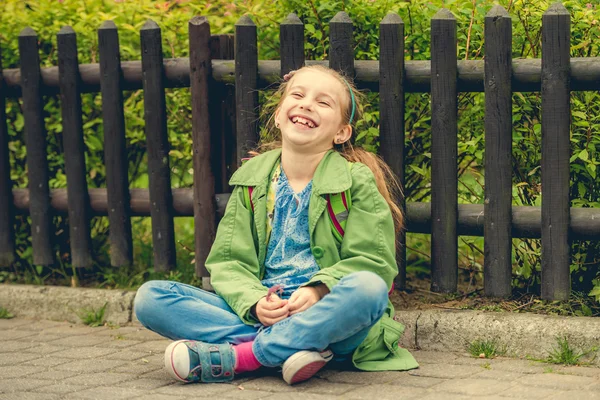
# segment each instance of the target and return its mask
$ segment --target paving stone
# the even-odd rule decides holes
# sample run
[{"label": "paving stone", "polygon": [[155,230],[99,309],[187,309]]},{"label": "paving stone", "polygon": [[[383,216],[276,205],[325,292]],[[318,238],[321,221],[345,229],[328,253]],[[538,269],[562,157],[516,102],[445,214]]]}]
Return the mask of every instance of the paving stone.
[{"label": "paving stone", "polygon": [[548,364],[527,360],[509,359],[505,359],[497,362],[493,364],[494,369],[507,371],[525,374],[532,374],[543,373],[549,366]]},{"label": "paving stone", "polygon": [[130,363],[126,363],[119,367],[113,369],[112,372],[119,373],[129,373],[137,376],[144,375],[151,372],[160,371],[164,374],[166,373],[161,365],[146,363],[142,362],[141,359]]},{"label": "paving stone", "polygon": [[142,390],[126,388],[106,387],[96,387],[96,388],[75,392],[64,397],[64,399],[83,399],[106,400],[128,399],[135,397],[146,396],[148,392]]},{"label": "paving stone", "polygon": [[[359,384],[382,384],[397,380],[402,380],[404,376],[409,375],[405,372],[391,371],[374,372],[356,371],[341,371],[324,378],[330,382],[342,383]],[[322,379],[323,376],[319,375]]]},{"label": "paving stone", "polygon": [[94,335],[105,336],[116,336],[120,335],[123,336],[129,334],[134,334],[141,331],[146,329],[142,327],[130,326],[121,326],[115,328],[109,327],[107,329],[97,333]]},{"label": "paving stone", "polygon": [[520,378],[517,382],[526,385],[539,386],[564,390],[571,390],[586,389],[599,381],[597,379],[583,376],[565,375],[551,373],[545,374],[527,375]]},{"label": "paving stone", "polygon": [[19,318],[12,318],[10,319],[0,319],[0,330],[6,330],[13,329],[17,327],[22,327],[30,324],[34,321],[31,320]]},{"label": "paving stone", "polygon": [[[0,367],[0,376],[3,379],[24,377],[29,376],[33,376],[39,372],[39,368],[31,366],[21,366],[21,365],[17,368],[14,366],[4,366]],[[4,354],[3,357],[7,357]]]},{"label": "paving stone", "polygon": [[56,325],[43,330],[42,333],[47,334],[57,334],[65,336],[90,335],[92,335],[98,332],[108,330],[108,328],[103,326],[99,327],[91,327],[79,325],[69,324],[64,324]]},{"label": "paving stone", "polygon": [[34,391],[38,391],[42,393],[49,393],[62,394],[62,395],[83,390],[87,389],[87,386],[76,385],[72,385],[61,383],[57,383],[57,384],[46,386],[39,388],[34,389]]},{"label": "paving stone", "polygon": [[506,359],[504,358],[501,359],[497,358],[493,358],[489,359],[483,358],[477,358],[470,356],[460,356],[452,361],[452,364],[461,365],[474,365],[478,366],[489,365],[493,366],[495,364]]},{"label": "paving stone", "polygon": [[458,379],[456,380],[449,380],[440,384],[435,387],[436,392],[446,392],[472,396],[476,396],[500,394],[503,391],[508,389],[515,384],[511,382],[503,382],[486,379]]},{"label": "paving stone", "polygon": [[33,335],[17,339],[20,342],[29,344],[30,343],[35,345],[44,344],[51,341],[59,339],[65,337],[60,335],[54,334],[43,334],[37,331],[32,331]]},{"label": "paving stone", "polygon": [[51,400],[60,399],[60,396],[56,394],[45,393],[25,392],[19,392],[21,393],[0,394],[0,400]]},{"label": "paving stone", "polygon": [[108,371],[119,367],[123,365],[123,361],[111,360],[107,360],[101,359],[91,360],[85,359],[87,360],[76,360],[72,362],[56,366],[55,368],[60,370],[89,373],[100,372]]},{"label": "paving stone", "polygon": [[7,330],[0,330],[0,341],[5,342],[3,341],[11,340],[20,339],[32,336],[36,334],[36,332],[32,331]]},{"label": "paving stone", "polygon": [[[275,395],[271,392],[263,391],[245,390],[235,389],[233,390],[219,393],[218,397],[220,398],[242,400],[255,400],[269,398]],[[289,394],[286,394],[286,400],[290,398]],[[303,399],[306,399],[306,395],[303,394]],[[325,397],[331,399],[330,395]]]},{"label": "paving stone", "polygon": [[561,368],[558,372],[562,374],[593,377],[600,378],[600,368],[596,367],[571,366],[570,366],[566,366]]},{"label": "paving stone", "polygon": [[423,365],[416,369],[408,371],[408,375],[419,376],[425,376],[437,378],[464,378],[469,377],[477,373],[481,372],[481,367],[465,365],[454,365],[450,367],[445,364],[430,364],[428,365]]},{"label": "paving stone", "polygon": [[119,339],[113,338],[112,340],[102,343],[102,347],[105,348],[128,349],[136,345],[137,345],[144,342],[143,341],[133,340]]},{"label": "paving stone", "polygon": [[517,380],[524,375],[514,372],[507,371],[501,370],[497,370],[492,367],[489,369],[482,369],[482,372],[475,374],[477,375],[472,376],[477,379],[491,379],[505,381],[513,381]]},{"label": "paving stone", "polygon": [[69,326],[63,322],[44,320],[26,320],[30,322],[30,323],[17,326],[13,329],[20,330],[37,331],[41,331],[59,326]]},{"label": "paving stone", "polygon": [[[325,400],[338,399],[342,400],[346,398],[345,394],[340,396],[324,395],[312,393],[308,393],[302,392],[298,393],[290,392],[285,394],[285,400]],[[270,400],[281,400],[281,395],[277,393],[268,393],[271,395],[267,397],[261,397],[261,399]],[[258,393],[264,393],[263,391]]]},{"label": "paving stone", "polygon": [[0,357],[0,366],[10,366],[22,363],[39,357],[34,354],[26,353],[14,353],[9,356]]},{"label": "paving stone", "polygon": [[507,400],[507,398],[494,395],[490,396],[479,396],[475,397],[462,395],[458,394],[439,392],[430,393],[418,399],[421,400],[471,400],[475,399],[480,400]]},{"label": "paving stone", "polygon": [[[312,393],[332,395],[339,395],[348,392],[357,388],[357,385],[354,385],[346,383],[333,383],[325,380],[314,378],[307,381],[297,384],[292,387],[294,390],[304,391]],[[282,378],[278,378],[283,382],[287,385]]]},{"label": "paving stone", "polygon": [[128,339],[137,340],[151,341],[166,340],[164,337],[154,332],[150,331],[146,329],[137,329],[139,330],[129,332],[124,334],[123,336]]},{"label": "paving stone", "polygon": [[189,398],[182,396],[174,396],[163,394],[159,394],[154,392],[150,392],[140,397],[136,397],[133,399],[140,399],[148,400],[146,399],[157,400],[190,400]]},{"label": "paving stone", "polygon": [[231,384],[218,383],[208,384],[185,384],[177,382],[172,385],[156,389],[151,392],[154,393],[176,396],[183,396],[189,399],[196,397],[218,397],[220,393],[230,391],[233,389]]},{"label": "paving stone", "polygon": [[[529,399],[533,400],[542,399],[546,399],[550,396],[556,395],[556,390],[535,386],[529,386],[521,384],[516,384],[510,388],[498,394],[504,397],[523,399]],[[564,392],[561,391],[561,392],[564,397]],[[574,400],[579,398],[573,398]]]},{"label": "paving stone", "polygon": [[375,385],[371,386],[363,386],[351,391],[344,393],[343,398],[347,399],[366,400],[371,400],[376,399],[378,400],[417,399],[421,398],[428,393],[426,389],[413,387],[399,388],[398,386],[380,385]]},{"label": "paving stone", "polygon": [[257,390],[273,392],[292,392],[298,390],[302,390],[303,386],[301,384],[293,386],[288,385],[281,377],[269,376],[255,379],[244,383],[243,386],[245,389],[252,390]]},{"label": "paving stone", "polygon": [[457,358],[457,354],[453,353],[444,353],[428,351],[420,350],[418,351],[411,351],[411,353],[419,363],[431,364],[432,363],[436,364],[443,363],[452,363]]},{"label": "paving stone", "polygon": [[90,386],[108,386],[115,385],[122,382],[135,379],[133,375],[118,373],[105,372],[91,373],[87,372],[82,374],[63,379],[61,383],[73,385]]},{"label": "paving stone", "polygon": [[172,385],[176,382],[172,379],[168,379],[168,377],[164,377],[163,379],[137,378],[120,382],[116,386],[120,387],[124,387],[138,389],[154,389],[165,386]]},{"label": "paving stone", "polygon": [[[567,392],[569,398],[574,399],[591,400],[595,400],[600,399],[600,392],[597,390],[574,390]],[[547,400],[565,400],[565,392],[559,393],[547,398]]]},{"label": "paving stone", "polygon": [[91,359],[95,360],[99,358],[107,355],[112,354],[118,351],[118,349],[110,349],[99,347],[80,347],[78,348],[71,348],[63,349],[62,351],[54,352],[52,355],[61,358],[84,359]]},{"label": "paving stone", "polygon": [[155,379],[159,380],[166,379],[175,382],[172,377],[170,377],[164,368],[160,368],[143,374],[137,375],[140,378],[151,379]]},{"label": "paving stone", "polygon": [[105,336],[91,336],[85,335],[81,336],[72,336],[56,340],[48,343],[51,345],[67,347],[92,347],[102,343],[110,340],[110,338]]},{"label": "paving stone", "polygon": [[50,368],[59,365],[74,361],[71,359],[54,357],[51,353],[50,355],[45,355],[25,362],[20,365],[28,366],[45,367]]},{"label": "paving stone", "polygon": [[430,388],[439,384],[446,381],[448,379],[430,377],[422,376],[416,376],[405,373],[402,377],[396,380],[386,383],[389,385],[408,386],[426,388]]},{"label": "paving stone", "polygon": [[119,360],[128,361],[133,361],[141,359],[149,355],[146,352],[134,351],[128,349],[124,350],[120,350],[114,353],[104,356],[105,359]]},{"label": "paving stone", "polygon": [[182,396],[172,396],[164,394],[160,394],[152,392],[150,392],[140,397],[136,397],[133,399],[142,399],[147,400],[145,399],[158,400],[190,400],[189,398]]},{"label": "paving stone", "polygon": [[24,378],[20,379],[0,379],[0,393],[10,393],[23,392],[28,391],[35,388],[43,386],[47,386],[52,382],[45,380],[36,379],[28,378]]},{"label": "paving stone", "polygon": [[[32,347],[36,345],[32,343],[24,343],[20,341],[14,340],[5,340],[7,341],[2,341],[2,345],[0,347],[0,354],[7,353],[15,352],[19,352]],[[6,355],[5,358],[10,356]]]},{"label": "paving stone", "polygon": [[62,382],[66,379],[79,375],[79,373],[71,371],[60,371],[55,369],[51,369],[51,370],[39,372],[36,373],[36,378],[41,379],[53,380]]},{"label": "paving stone", "polygon": [[68,348],[60,346],[56,346],[44,343],[40,343],[35,346],[23,349],[23,352],[26,353],[35,354],[39,356],[44,356],[56,353],[67,350],[70,351]]},{"label": "paving stone", "polygon": [[163,355],[167,346],[172,342],[168,340],[153,340],[151,341],[143,341],[136,345],[129,347],[130,350],[135,351],[141,351],[150,353]]}]

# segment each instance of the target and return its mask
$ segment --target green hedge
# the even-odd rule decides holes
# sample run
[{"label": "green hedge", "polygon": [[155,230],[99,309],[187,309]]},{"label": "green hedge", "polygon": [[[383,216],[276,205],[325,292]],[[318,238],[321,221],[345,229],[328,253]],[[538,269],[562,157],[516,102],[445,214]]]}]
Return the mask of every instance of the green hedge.
[{"label": "green hedge", "polygon": [[[162,27],[164,58],[188,56],[187,21],[196,15],[208,15],[213,34],[233,32],[236,19],[248,13],[258,26],[259,59],[278,59],[279,24],[289,12],[295,12],[305,24],[306,38],[305,51],[307,59],[327,59],[329,49],[328,22],[338,11],[346,11],[354,21],[355,59],[367,60],[379,58],[378,24],[388,12],[397,12],[404,20],[406,60],[424,60],[430,58],[430,19],[443,4],[455,14],[458,26],[458,59],[482,59],[485,53],[483,38],[484,17],[491,7],[486,1],[474,0],[400,2],[377,0],[336,1],[290,0],[267,2],[260,0],[231,1],[218,0],[197,4],[193,1],[61,0],[5,0],[0,7],[0,43],[4,68],[19,67],[17,38],[21,29],[29,25],[38,33],[42,66],[56,65],[56,34],[63,25],[70,25],[77,31],[80,63],[98,62],[97,29],[104,20],[112,19],[119,27],[122,60],[140,60],[139,30],[149,17]],[[600,162],[600,97],[597,92],[572,93],[572,130],[571,195],[573,206],[600,207],[600,190],[595,168]],[[513,205],[540,205],[540,93],[515,93],[513,97]],[[459,97],[459,202],[483,204],[484,94],[463,93]],[[407,166],[406,191],[407,201],[428,201],[430,197],[430,111],[428,94],[409,94],[406,103]],[[134,219],[135,266],[118,271],[108,267],[107,218],[96,218],[92,226],[97,262],[92,281],[111,287],[135,286],[151,276],[152,254],[150,227],[147,219]],[[191,186],[191,112],[188,89],[167,90],[173,187]],[[31,246],[27,222],[18,219],[18,274],[0,271],[0,280],[40,282],[59,276],[59,282],[68,281],[72,273],[69,266],[67,228],[64,220],[57,218],[57,255],[62,263],[51,272],[31,265]],[[542,15],[550,3],[546,1],[503,0],[499,3],[507,8],[513,20],[513,58],[540,57]],[[126,92],[125,101],[130,178],[131,187],[147,187],[147,179],[142,90]],[[85,94],[83,98],[85,142],[87,146],[88,183],[90,187],[104,187],[105,181],[100,94]],[[573,57],[599,57],[599,4],[563,1],[572,16],[571,53]],[[53,188],[66,186],[61,140],[61,120],[57,98],[49,96],[45,104],[51,184]],[[26,152],[23,140],[23,121],[18,100],[7,102],[11,153],[12,177],[17,187],[27,187]],[[540,240],[514,240],[514,286],[536,287],[539,283]],[[600,247],[597,243],[575,242],[572,263],[574,289],[589,292],[598,272]],[[178,270],[171,274],[172,279],[192,280],[193,227],[191,219],[176,219],[177,238],[181,240]],[[364,119],[359,122],[359,141],[372,151],[378,148],[378,95],[370,93]],[[460,237],[460,266],[477,279],[481,277],[483,238]],[[430,238],[425,235],[408,235],[409,271],[427,273]],[[593,294],[600,298],[600,281]]]}]

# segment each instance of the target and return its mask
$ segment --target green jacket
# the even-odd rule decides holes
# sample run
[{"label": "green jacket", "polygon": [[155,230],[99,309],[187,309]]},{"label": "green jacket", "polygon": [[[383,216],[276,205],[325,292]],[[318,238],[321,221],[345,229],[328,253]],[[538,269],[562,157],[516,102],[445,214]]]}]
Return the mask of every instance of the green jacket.
[{"label": "green jacket", "polygon": [[[378,191],[373,174],[364,164],[356,163],[350,171],[345,159],[335,151],[330,151],[324,157],[316,169],[309,207],[309,224],[311,248],[320,270],[308,284],[322,282],[331,290],[342,277],[357,271],[372,271],[381,276],[390,288],[398,271],[395,258],[395,233],[390,210],[385,200]],[[250,313],[251,307],[267,294],[267,289],[260,283],[263,276],[267,245],[266,238],[266,194],[271,173],[280,157],[281,150],[273,150],[251,159],[235,172],[229,183],[235,187],[227,205],[226,212],[218,227],[216,238],[205,265],[211,275],[211,283],[215,290],[247,325],[257,322]],[[367,337],[353,354],[353,363],[359,369],[372,371],[385,370],[405,370],[419,367],[409,351],[398,347],[398,340],[404,329],[403,325],[393,320],[394,310],[389,300],[387,311],[377,324],[372,327]],[[327,203],[323,194],[343,192],[351,187],[352,206],[348,217],[345,236],[340,246],[332,234],[326,210]],[[242,186],[253,186],[254,219],[244,204]]]}]

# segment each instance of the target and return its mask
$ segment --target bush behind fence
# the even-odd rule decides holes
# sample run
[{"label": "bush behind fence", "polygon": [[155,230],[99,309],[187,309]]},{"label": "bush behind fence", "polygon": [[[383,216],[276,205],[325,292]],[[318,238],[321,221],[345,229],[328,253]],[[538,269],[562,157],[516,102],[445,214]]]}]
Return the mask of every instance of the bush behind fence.
[{"label": "bush behind fence", "polygon": [[[409,231],[432,232],[434,276],[433,285],[436,290],[451,291],[456,289],[456,262],[441,262],[449,260],[443,254],[456,254],[456,234],[472,234],[481,235],[484,229],[489,231],[488,223],[492,219],[486,216],[503,209],[504,214],[491,224],[494,229],[505,229],[500,234],[499,240],[495,240],[492,233],[486,233],[486,266],[484,270],[486,274],[486,293],[492,295],[505,295],[510,289],[510,235],[526,237],[539,237],[540,233],[544,241],[544,223],[540,223],[540,209],[510,207],[510,191],[490,189],[490,182],[498,182],[500,188],[511,187],[510,165],[506,165],[506,159],[510,160],[510,123],[510,102],[511,90],[505,91],[513,84],[515,90],[542,89],[542,119],[544,115],[544,98],[552,99],[551,106],[558,102],[563,106],[548,113],[546,119],[557,118],[557,123],[550,126],[542,124],[542,132],[555,130],[557,137],[561,135],[563,142],[567,137],[567,145],[548,147],[541,154],[552,154],[560,149],[561,153],[547,159],[564,159],[566,149],[566,157],[568,162],[568,128],[563,125],[571,119],[568,110],[569,79],[562,79],[563,87],[556,88],[556,82],[551,81],[544,92],[543,76],[555,76],[551,67],[557,67],[559,72],[565,69],[565,65],[570,65],[572,72],[566,76],[571,78],[572,88],[594,90],[599,81],[597,70],[597,59],[573,59],[569,64],[568,31],[557,32],[551,27],[546,29],[546,42],[556,39],[552,34],[562,34],[563,48],[547,47],[548,51],[543,52],[541,67],[539,60],[515,62],[512,71],[512,80],[510,68],[510,36],[505,29],[511,25],[508,16],[496,8],[488,16],[496,25],[498,20],[504,21],[504,44],[500,39],[498,45],[488,49],[485,68],[487,78],[489,69],[490,51],[505,51],[496,57],[499,59],[496,72],[505,77],[492,82],[483,79],[484,62],[478,61],[459,63],[457,71],[456,50],[446,51],[452,48],[456,49],[456,21],[448,11],[440,11],[432,21],[432,63],[406,63],[406,69],[402,68],[403,58],[403,38],[401,21],[392,15],[381,23],[381,55],[379,63],[374,62],[354,63],[352,41],[352,24],[345,14],[340,14],[331,22],[330,37],[331,51],[329,55],[331,65],[352,75],[356,72],[358,83],[368,87],[380,89],[381,107],[381,130],[382,152],[384,157],[401,177],[403,177],[403,157],[398,157],[402,152],[402,137],[394,127],[405,125],[397,116],[402,115],[404,107],[401,101],[404,92],[415,91],[431,91],[433,143],[432,148],[432,199],[431,212],[426,204],[409,204],[407,208],[409,220]],[[155,267],[166,270],[174,266],[174,243],[172,221],[173,206],[185,204],[177,211],[183,215],[193,215],[190,211],[190,193],[181,189],[182,197],[178,197],[174,192],[175,205],[171,204],[170,191],[164,189],[170,187],[169,179],[170,175],[166,145],[167,137],[163,85],[161,81],[165,77],[166,84],[170,86],[187,86],[192,84],[192,96],[194,96],[194,77],[190,78],[190,70],[194,72],[194,66],[190,67],[189,61],[195,59],[191,53],[190,59],[167,61],[164,65],[164,77],[161,71],[163,65],[160,47],[160,32],[155,24],[148,23],[142,31],[142,45],[144,49],[142,63],[131,62],[128,67],[123,65],[124,80],[135,87],[141,83],[146,93],[145,99],[149,157],[150,179],[150,194],[153,210],[145,192],[136,199],[134,193],[131,198],[132,210],[137,202],[143,205],[144,211],[149,210],[152,217],[156,254]],[[482,214],[483,207],[474,205],[465,205],[457,206],[456,201],[456,150],[457,146],[456,95],[457,91],[486,90],[486,102],[493,102],[488,107],[496,111],[502,109],[503,114],[489,117],[486,112],[486,151],[496,153],[497,147],[504,150],[498,150],[500,160],[498,164],[486,167],[487,175],[498,171],[499,177],[490,179],[486,174],[486,190],[492,190],[491,195],[486,192],[486,198],[492,200],[484,205],[486,218]],[[238,123],[237,138],[237,154],[241,153],[248,144],[256,141],[256,130],[255,126],[257,102],[256,90],[259,86],[272,81],[281,73],[279,63],[265,62],[258,63],[256,55],[256,28],[250,19],[244,18],[236,26],[238,43],[235,68],[228,62],[213,61],[212,76],[218,81],[231,80],[232,75],[236,77]],[[65,64],[61,67],[59,38],[59,70],[46,70],[42,75],[41,88],[22,86],[24,108],[24,112],[30,113],[25,119],[25,129],[29,138],[30,133],[36,139],[28,140],[28,163],[32,163],[29,169],[31,175],[32,169],[44,171],[43,161],[39,149],[44,140],[40,120],[41,94],[48,88],[51,93],[52,87],[60,86],[61,90],[63,113],[77,107],[76,103],[79,91],[98,90],[97,86],[100,80],[99,65],[82,66],[80,70],[82,80],[76,79],[70,84],[62,79]],[[544,220],[544,204],[549,204],[546,214],[561,218],[562,230],[560,234],[552,236],[556,230],[556,223],[547,238],[556,241],[555,245],[544,246],[550,249],[557,249],[559,262],[550,262],[548,267],[544,266],[542,277],[546,282],[543,286],[551,294],[546,293],[545,298],[564,297],[566,281],[568,287],[568,254],[567,231],[569,222],[568,205],[568,163],[566,169],[566,184],[564,163],[561,168],[546,174],[558,178],[562,176],[563,182],[558,189],[567,190],[567,213],[564,212],[564,197],[558,201],[549,191],[545,198],[551,198],[542,203],[541,219]],[[51,264],[53,259],[51,245],[48,240],[51,236],[42,233],[49,225],[50,200],[47,196],[48,188],[48,179],[42,174],[33,175],[42,183],[33,186],[47,193],[35,195],[31,189],[31,176],[30,180],[30,191],[17,191],[15,203],[18,209],[25,211],[32,207],[34,254],[38,264]],[[68,208],[66,205],[64,193],[57,192],[52,197],[52,203],[56,208],[64,211],[69,210],[70,216],[71,238],[74,231],[85,242],[89,236],[89,213],[80,218],[83,229],[74,224],[77,204],[81,210],[87,210],[87,198],[80,198],[78,203],[70,204],[76,201],[71,193],[72,185],[79,178],[70,178],[76,169],[69,166],[69,161],[65,160],[69,185]],[[294,69],[303,62],[303,51],[298,45],[303,45],[304,39],[298,40],[298,21],[288,20],[288,24],[282,24],[282,38],[286,37],[297,38],[286,42],[282,40],[282,64]],[[574,209],[570,216],[572,233],[577,237],[597,240],[598,228],[594,223],[592,217],[597,218],[595,210]],[[199,217],[204,224],[196,224],[196,228],[205,232],[197,232],[196,239],[204,242],[196,245],[196,259],[198,270],[202,276],[202,260],[211,238],[211,212]],[[111,253],[113,264],[118,265],[131,263],[131,250],[115,251],[120,241],[130,246],[131,235],[126,226],[123,232],[119,234],[121,239],[113,238],[114,214],[111,218]],[[109,206],[111,194],[117,190],[107,192],[98,189],[90,191],[92,210],[102,213],[115,208]],[[5,80],[9,94],[12,89],[20,87],[20,77],[28,73],[33,74],[33,78],[27,80],[34,83],[40,79],[35,76],[36,71],[23,71],[23,66],[19,75],[18,71],[5,71]],[[67,140],[66,131],[77,134],[69,144],[65,143],[65,149],[81,135],[81,121],[77,121],[78,112],[73,115],[71,121],[63,115],[63,140]],[[76,262],[76,253],[81,254],[81,260],[90,260],[89,242],[77,246],[71,239],[74,266],[86,266],[88,261]],[[195,131],[195,143],[205,140],[203,145],[198,145],[200,149],[206,149],[207,127],[199,128],[202,119],[192,124]],[[564,23],[568,16],[566,10],[553,8],[546,13],[549,21],[555,20]],[[195,186],[196,196],[214,193],[214,187],[210,188],[207,179],[198,181]],[[116,221],[127,220],[131,210],[127,210],[127,191],[122,189],[123,194],[116,203],[124,207],[123,216]],[[549,55],[552,50],[563,50],[558,58],[544,67],[545,53]],[[31,43],[32,31],[23,31],[20,40],[23,44],[23,50],[32,49],[33,45],[25,45],[28,39]],[[195,166],[195,180],[202,168],[207,168],[207,157],[195,157],[194,161],[203,161],[205,166]],[[116,141],[106,139],[107,127],[115,123],[105,116],[104,121],[106,146]],[[122,109],[116,100],[108,102],[105,100],[102,107],[117,104],[117,109],[108,114],[114,116]],[[209,39],[203,41],[196,49],[201,52],[210,52]],[[120,177],[114,179],[127,183],[127,172],[123,170],[123,164],[121,160]],[[69,89],[73,91],[74,106],[65,107],[65,99],[69,97]],[[73,158],[82,157],[83,151],[80,143],[80,149],[68,152]],[[200,209],[212,203],[207,196],[202,203],[194,202]],[[223,168],[216,168],[213,164],[212,174],[223,177]],[[197,94],[196,107],[203,103],[208,107],[208,102],[199,100],[207,94]],[[148,36],[153,37],[150,48],[144,47],[144,42]],[[117,70],[109,80],[119,82],[121,78]],[[72,32],[62,31],[59,37],[74,36]],[[503,194],[504,198],[500,205],[492,203]],[[123,146],[116,146],[112,153],[123,152]],[[141,79],[141,69],[149,73],[145,80]],[[115,254],[125,254],[120,262],[115,260]],[[198,85],[196,92],[208,86],[204,83]],[[495,262],[500,267],[489,267],[489,260]],[[43,217],[35,215],[39,210],[46,211]],[[35,60],[25,66],[35,66],[40,64]],[[85,178],[79,177],[80,187],[85,184]],[[240,80],[240,76],[254,78],[248,81]],[[105,157],[110,157],[111,151],[105,148]],[[436,164],[438,160],[450,160],[445,164]],[[490,249],[489,242],[496,243],[496,249]],[[240,124],[240,118],[248,118],[247,122]],[[115,28],[104,26],[101,32]],[[546,168],[557,167],[556,163],[551,163]],[[496,140],[502,141],[493,145],[487,143]],[[524,81],[528,85],[519,87],[520,81]],[[35,202],[45,201],[39,208]],[[559,205],[552,205],[553,196]],[[31,151],[29,147],[31,142],[35,143]],[[291,51],[293,45],[298,46],[295,51]],[[107,161],[107,176],[109,165],[114,164]],[[255,38],[249,43],[243,40]],[[121,129],[121,135],[125,135],[121,124]],[[222,205],[224,200],[217,198]],[[79,194],[86,190],[77,190]],[[512,227],[510,221],[512,215],[513,219]],[[386,46],[391,50],[386,53]],[[504,102],[500,107],[497,102]],[[447,195],[440,197],[441,192]],[[39,162],[35,162],[36,154]],[[153,91],[154,96],[148,96]],[[229,158],[235,160],[238,156]],[[100,53],[101,64],[103,58]],[[195,218],[199,218],[198,211]],[[42,219],[42,223],[35,222]],[[501,14],[491,15],[495,12]],[[245,69],[249,69],[249,75]]]}]

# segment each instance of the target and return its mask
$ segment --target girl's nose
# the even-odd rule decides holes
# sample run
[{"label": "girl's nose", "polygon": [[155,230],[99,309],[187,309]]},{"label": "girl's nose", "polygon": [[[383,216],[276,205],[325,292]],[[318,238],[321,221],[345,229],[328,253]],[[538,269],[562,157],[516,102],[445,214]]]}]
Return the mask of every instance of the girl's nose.
[{"label": "girl's nose", "polygon": [[308,99],[306,97],[302,99],[299,106],[301,109],[312,110],[312,101]]}]

